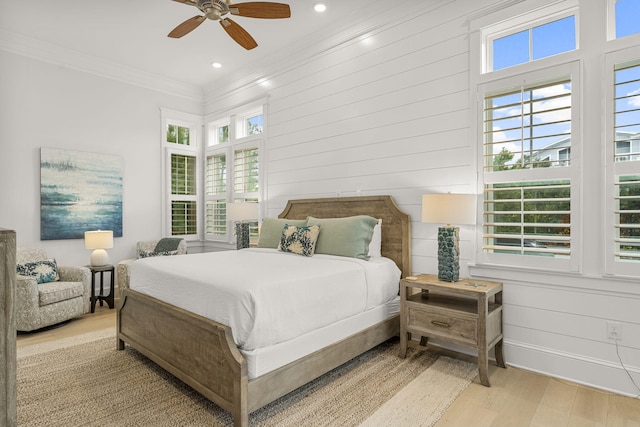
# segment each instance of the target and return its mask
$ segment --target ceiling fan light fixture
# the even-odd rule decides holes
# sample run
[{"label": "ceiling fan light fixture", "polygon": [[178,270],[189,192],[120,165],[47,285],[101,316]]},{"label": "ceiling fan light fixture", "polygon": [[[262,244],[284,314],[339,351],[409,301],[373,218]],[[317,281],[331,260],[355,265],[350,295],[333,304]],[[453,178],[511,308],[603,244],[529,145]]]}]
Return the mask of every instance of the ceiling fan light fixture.
[{"label": "ceiling fan light fixture", "polygon": [[320,13],[326,11],[326,4],[322,2],[318,2],[314,4],[314,9],[315,11]]},{"label": "ceiling fan light fixture", "polygon": [[212,61],[211,66],[214,68],[218,69],[222,67],[222,64],[218,62],[213,62]]}]

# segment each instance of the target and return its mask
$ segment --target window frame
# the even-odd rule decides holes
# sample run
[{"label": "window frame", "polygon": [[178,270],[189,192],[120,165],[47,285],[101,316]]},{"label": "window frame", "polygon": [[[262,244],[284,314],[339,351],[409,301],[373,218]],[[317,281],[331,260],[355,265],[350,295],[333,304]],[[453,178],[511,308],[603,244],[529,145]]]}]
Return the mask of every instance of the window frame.
[{"label": "window frame", "polygon": [[[478,141],[476,145],[479,151],[476,157],[479,179],[478,191],[480,195],[478,205],[478,225],[477,265],[489,266],[511,267],[518,266],[547,271],[580,272],[582,255],[580,230],[582,221],[580,212],[581,198],[581,182],[580,171],[582,148],[581,143],[581,77],[579,61],[561,62],[557,65],[537,69],[531,63],[525,64],[519,70],[527,66],[532,70],[518,72],[506,77],[487,78],[482,82],[477,84],[476,118]],[[506,92],[510,89],[515,89],[563,79],[569,78],[572,86],[571,95],[571,166],[525,169],[502,171],[485,171],[484,132],[485,97],[495,93]],[[542,257],[518,254],[498,253],[488,253],[483,250],[484,237],[484,195],[485,185],[506,182],[523,182],[556,180],[569,179],[571,191],[571,256],[567,259]],[[560,60],[560,54],[554,57]],[[515,70],[516,66],[509,69]]]},{"label": "window frame", "polygon": [[637,43],[637,40],[640,36],[640,31],[635,33],[620,37],[617,37],[617,23],[616,4],[617,0],[607,0],[607,41],[622,40],[631,39],[636,38],[635,43]]},{"label": "window frame", "polygon": [[605,104],[605,155],[606,161],[605,216],[604,220],[605,224],[603,238],[605,243],[605,274],[614,276],[629,277],[640,277],[640,262],[625,262],[616,260],[617,246],[615,242],[617,236],[616,227],[616,214],[617,181],[619,176],[640,176],[640,160],[615,161],[615,68],[620,65],[631,64],[640,64],[640,46],[605,53],[605,90],[604,94]]},{"label": "window frame", "polygon": [[[201,159],[202,119],[198,116],[161,108],[161,138],[163,155],[162,168],[162,186],[163,190],[162,205],[162,235],[183,238],[187,240],[200,240],[202,233],[202,172],[200,166]],[[194,157],[196,172],[195,180],[196,186],[196,195],[172,195],[172,164],[171,159],[174,154]],[[172,205],[173,201],[192,201],[196,203],[196,226],[197,230],[195,234],[184,234],[176,235],[172,234]],[[166,134],[169,124],[189,128],[189,146],[166,141]]]},{"label": "window frame", "polygon": [[[266,102],[242,107],[223,117],[218,116],[214,119],[206,120],[206,134],[209,139],[217,137],[217,130],[221,124],[229,123],[229,141],[221,144],[207,144],[203,158],[204,165],[211,156],[223,154],[226,156],[226,193],[218,195],[204,194],[204,205],[211,201],[225,200],[227,204],[235,201],[250,200],[257,200],[259,204],[264,198],[266,184],[265,182],[266,148],[267,107]],[[234,166],[235,152],[239,150],[254,149],[258,149],[258,192],[235,192],[235,176]],[[208,241],[234,243],[234,228],[231,220],[226,219],[226,233],[222,235],[207,233],[207,218],[203,217],[205,233],[203,238]],[[263,120],[262,133],[245,136],[247,119],[261,113]]]},{"label": "window frame", "polygon": [[[496,24],[485,25],[480,29],[482,42],[481,74],[497,73],[538,62],[565,55],[569,55],[573,52],[580,50],[580,23],[579,4],[577,0],[570,0],[529,10],[525,13],[508,16],[498,20]],[[575,35],[576,45],[575,49],[534,60],[532,58],[527,62],[495,70],[493,68],[493,42],[498,39],[540,26],[565,18],[570,16],[575,16]],[[529,49],[529,55],[530,57],[532,47],[530,44]],[[557,59],[552,59],[552,61],[557,61]],[[478,25],[482,25],[480,21]]]}]

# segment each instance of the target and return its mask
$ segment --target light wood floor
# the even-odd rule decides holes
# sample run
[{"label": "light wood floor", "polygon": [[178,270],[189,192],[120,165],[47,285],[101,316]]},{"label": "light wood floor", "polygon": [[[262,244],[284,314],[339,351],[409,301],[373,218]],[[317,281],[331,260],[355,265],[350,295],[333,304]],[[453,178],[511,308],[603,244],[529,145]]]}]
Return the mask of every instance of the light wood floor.
[{"label": "light wood floor", "polygon": [[[524,426],[547,427],[593,427],[597,426],[616,427],[640,427],[640,400],[621,396],[511,367],[502,369],[490,364],[490,379],[493,387],[488,388],[481,385],[477,377],[448,409],[436,426],[441,427],[519,427]],[[59,327],[45,331],[18,335],[17,340],[18,347],[41,343],[115,326],[115,310],[110,310],[106,305],[102,307],[96,307],[96,312],[73,320]]]}]

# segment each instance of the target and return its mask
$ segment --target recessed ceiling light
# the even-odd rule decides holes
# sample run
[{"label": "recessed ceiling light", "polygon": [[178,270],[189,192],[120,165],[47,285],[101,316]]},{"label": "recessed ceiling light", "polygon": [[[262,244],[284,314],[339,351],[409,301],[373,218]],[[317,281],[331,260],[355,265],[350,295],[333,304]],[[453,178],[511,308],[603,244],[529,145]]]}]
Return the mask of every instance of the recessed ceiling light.
[{"label": "recessed ceiling light", "polygon": [[314,10],[317,12],[324,12],[326,9],[326,5],[323,3],[319,2],[314,4]]},{"label": "recessed ceiling light", "polygon": [[214,62],[211,64],[213,68],[221,68],[222,66],[222,64],[218,62]]}]

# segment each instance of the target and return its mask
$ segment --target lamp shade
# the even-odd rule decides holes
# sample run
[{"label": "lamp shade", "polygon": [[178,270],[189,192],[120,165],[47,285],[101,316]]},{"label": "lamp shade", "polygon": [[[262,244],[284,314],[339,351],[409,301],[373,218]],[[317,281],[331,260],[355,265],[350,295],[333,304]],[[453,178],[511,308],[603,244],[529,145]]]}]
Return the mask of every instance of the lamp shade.
[{"label": "lamp shade", "polygon": [[258,203],[251,202],[239,203],[233,203],[227,204],[227,218],[233,221],[256,220],[258,219]]},{"label": "lamp shade", "polygon": [[113,247],[113,231],[109,230],[98,230],[96,231],[86,231],[84,235],[85,249],[105,249]]},{"label": "lamp shade", "polygon": [[422,198],[422,222],[446,224],[475,224],[476,220],[476,195],[470,194],[425,194]]},{"label": "lamp shade", "polygon": [[85,249],[93,249],[90,259],[91,266],[103,266],[108,264],[109,259],[108,254],[105,249],[113,247],[113,231],[107,230],[99,230],[95,231],[85,231]]}]

